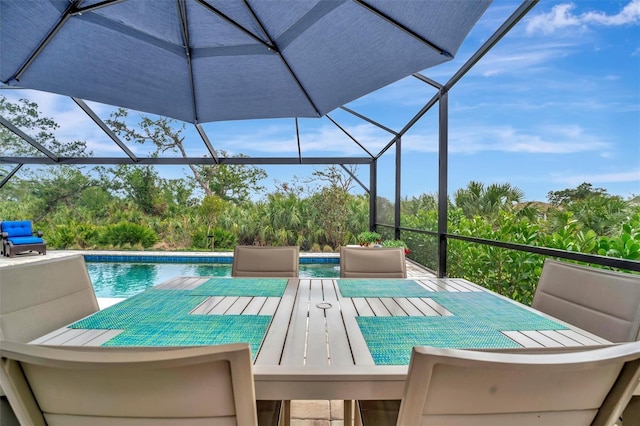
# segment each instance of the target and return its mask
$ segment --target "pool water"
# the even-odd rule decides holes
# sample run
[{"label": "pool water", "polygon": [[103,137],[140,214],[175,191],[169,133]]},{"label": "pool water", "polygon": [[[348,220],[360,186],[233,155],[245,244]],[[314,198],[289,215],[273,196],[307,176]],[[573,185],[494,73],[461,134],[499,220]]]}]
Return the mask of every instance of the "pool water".
[{"label": "pool water", "polygon": [[[210,276],[227,277],[231,276],[231,263],[219,264],[191,264],[169,263],[137,263],[115,262],[86,262],[87,268],[97,297],[114,298],[124,298],[132,296],[148,288],[161,283],[175,276]],[[300,264],[299,271],[300,277],[320,278],[324,277],[331,278],[339,277],[339,265],[330,263],[307,264]]]}]

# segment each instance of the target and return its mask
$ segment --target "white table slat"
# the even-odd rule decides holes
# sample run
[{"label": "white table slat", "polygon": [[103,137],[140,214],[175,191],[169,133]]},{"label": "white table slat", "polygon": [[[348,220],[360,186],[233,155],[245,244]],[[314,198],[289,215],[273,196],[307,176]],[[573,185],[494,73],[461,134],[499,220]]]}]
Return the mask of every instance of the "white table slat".
[{"label": "white table slat", "polygon": [[325,314],[325,310],[316,306],[320,304],[325,303],[322,285],[322,280],[311,280],[310,296],[308,305],[308,321],[306,351],[306,365],[313,366],[323,366],[328,365],[329,355]]},{"label": "white table slat", "polygon": [[70,329],[68,328],[60,328],[44,335],[31,341],[30,343],[33,344],[45,344],[49,341],[58,336],[61,334],[65,333]]},{"label": "white table slat", "polygon": [[595,345],[609,344],[609,342],[596,336],[591,337],[586,335],[570,329],[571,330],[558,330],[558,332],[586,346]]},{"label": "white table slat", "polygon": [[288,365],[296,366],[297,365],[304,365],[305,359],[306,338],[308,311],[308,306],[310,295],[310,288],[311,282],[307,279],[301,279],[298,288],[298,293],[295,302],[287,336],[282,355],[282,363]]},{"label": "white table slat", "polygon": [[[412,316],[425,316],[425,314],[419,309],[407,298],[394,298],[393,300],[400,306],[407,315]],[[434,312],[433,310],[430,311]]]},{"label": "white table slat", "polygon": [[[280,362],[286,338],[289,331],[291,315],[298,292],[298,279],[290,279],[286,287],[283,295],[279,302],[258,354],[255,360],[254,364],[259,365],[278,365]],[[287,327],[282,325],[287,323]]]},{"label": "white table slat", "polygon": [[435,309],[429,304],[425,301],[432,299],[422,298],[409,298],[405,299],[417,308],[423,316],[443,316],[439,310]]},{"label": "white table slat", "polygon": [[482,292],[484,291],[481,287],[463,279],[451,279],[449,280],[455,283],[455,284],[472,292]]},{"label": "white table slat", "polygon": [[[243,315],[258,315],[263,308],[264,304],[266,303],[267,297],[251,297],[249,303],[247,304],[242,312]],[[275,307],[274,310],[275,313]]]},{"label": "white table slat", "polygon": [[532,339],[540,343],[545,347],[560,347],[564,345],[557,341],[543,334],[538,331],[522,331],[522,335],[523,334]]},{"label": "white table slat", "polygon": [[[209,279],[210,278],[196,277],[178,277],[169,281],[170,284],[163,289],[180,290],[191,290],[197,287]],[[162,284],[156,287],[154,288],[159,288]]]},{"label": "white table slat", "polygon": [[366,298],[367,301],[373,312],[375,316],[391,316],[391,314],[379,298]]},{"label": "white table slat", "polygon": [[416,282],[424,288],[429,291],[437,292],[442,290],[441,287],[440,287],[433,282],[429,280],[423,279],[419,279],[421,280],[415,280]]},{"label": "white table slat", "polygon": [[258,313],[260,315],[268,315],[273,316],[277,310],[278,307],[280,303],[280,298],[278,297],[267,297],[264,304],[263,303],[262,307]]},{"label": "white table slat", "polygon": [[225,313],[228,315],[238,315],[243,314],[253,299],[253,297],[239,297],[234,304],[230,306],[229,310]]},{"label": "white table slat", "polygon": [[122,330],[103,330],[104,332],[98,335],[83,345],[87,346],[100,346],[118,335],[124,331]]},{"label": "white table slat", "polygon": [[208,314],[213,315],[224,315],[239,298],[235,297],[227,296],[222,299],[215,307],[212,308]]},{"label": "white table slat", "polygon": [[522,347],[527,348],[543,347],[543,345],[537,341],[532,339],[518,331],[502,331],[502,333],[522,346]]},{"label": "white table slat", "polygon": [[[374,313],[370,306],[365,298],[352,298],[350,299],[353,304],[358,316],[374,316]],[[345,300],[350,300],[348,299],[342,299]]]},{"label": "white table slat", "polygon": [[556,330],[543,330],[545,331],[540,331],[540,333],[560,343],[564,346],[583,346],[582,344],[575,340],[569,337],[564,334],[560,333]]},{"label": "white table slat", "polygon": [[84,329],[85,333],[80,334],[66,341],[65,345],[79,346],[83,346],[99,337],[110,330],[98,329],[91,329],[89,330],[85,330]]},{"label": "white table slat", "polygon": [[419,299],[428,305],[434,310],[441,316],[453,316],[453,314],[441,305],[436,302],[435,300],[428,298],[421,298]]},{"label": "white table slat", "polygon": [[191,311],[191,314],[209,314],[213,308],[219,304],[225,297],[219,296],[213,296],[206,299],[199,305],[195,309]]},{"label": "white table slat", "polygon": [[391,315],[392,316],[407,316],[407,312],[392,298],[379,298],[380,302],[385,306]]},{"label": "white table slat", "polygon": [[333,366],[352,366],[354,362],[346,331],[342,313],[341,306],[335,285],[333,280],[322,280],[323,291],[325,301],[331,304],[331,308],[325,310],[326,323],[329,346],[329,363]]},{"label": "white table slat", "polygon": [[456,287],[451,285],[449,280],[427,279],[422,281],[424,282],[428,282],[434,284],[437,289],[436,291],[453,292],[459,292],[458,288]]},{"label": "white table slat", "polygon": [[348,338],[355,364],[366,366],[375,364],[369,350],[365,340],[356,321],[358,314],[353,303],[351,303],[349,298],[343,298],[338,292],[337,296],[340,304],[344,325]]},{"label": "white table slat", "polygon": [[459,292],[470,292],[470,290],[465,286],[459,283],[455,280],[451,279],[447,280],[447,286],[444,288],[450,290],[448,291]]},{"label": "white table slat", "polygon": [[155,286],[154,287],[154,288],[159,289],[174,289],[174,287],[180,283],[184,277],[177,276],[169,279]]}]

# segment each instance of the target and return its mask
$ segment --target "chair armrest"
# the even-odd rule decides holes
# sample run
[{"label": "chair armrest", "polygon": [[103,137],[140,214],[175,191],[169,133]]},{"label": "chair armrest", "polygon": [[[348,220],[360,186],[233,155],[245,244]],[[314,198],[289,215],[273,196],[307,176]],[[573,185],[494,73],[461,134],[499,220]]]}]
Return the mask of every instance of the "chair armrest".
[{"label": "chair armrest", "polygon": [[8,239],[8,232],[3,232],[0,234],[2,239]]},{"label": "chair armrest", "polygon": [[43,235],[43,231],[35,231],[35,233],[38,237],[42,237]]}]

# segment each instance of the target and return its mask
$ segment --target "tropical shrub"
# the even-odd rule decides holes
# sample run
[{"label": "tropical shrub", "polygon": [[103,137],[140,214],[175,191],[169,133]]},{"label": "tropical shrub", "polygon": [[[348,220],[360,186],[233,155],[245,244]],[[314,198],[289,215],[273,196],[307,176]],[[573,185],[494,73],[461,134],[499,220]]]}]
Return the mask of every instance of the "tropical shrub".
[{"label": "tropical shrub", "polygon": [[154,245],[158,240],[156,233],[150,228],[138,224],[123,222],[113,225],[108,225],[103,228],[100,237],[100,243],[108,246],[124,248],[130,247],[134,248],[137,244],[143,248],[148,248]]}]

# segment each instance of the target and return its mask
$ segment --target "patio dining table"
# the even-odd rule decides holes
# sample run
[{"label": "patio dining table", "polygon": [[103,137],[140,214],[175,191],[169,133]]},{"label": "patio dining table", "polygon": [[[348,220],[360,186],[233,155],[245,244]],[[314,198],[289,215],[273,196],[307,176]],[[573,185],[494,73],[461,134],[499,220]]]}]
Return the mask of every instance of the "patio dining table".
[{"label": "patio dining table", "polygon": [[161,346],[202,345],[248,342],[253,352],[256,398],[263,400],[401,399],[412,347],[422,345],[441,347],[494,349],[569,346],[589,346],[607,344],[603,339],[482,288],[464,279],[440,278],[406,279],[348,279],[176,277],[68,326],[34,340],[33,344],[88,346]]}]

